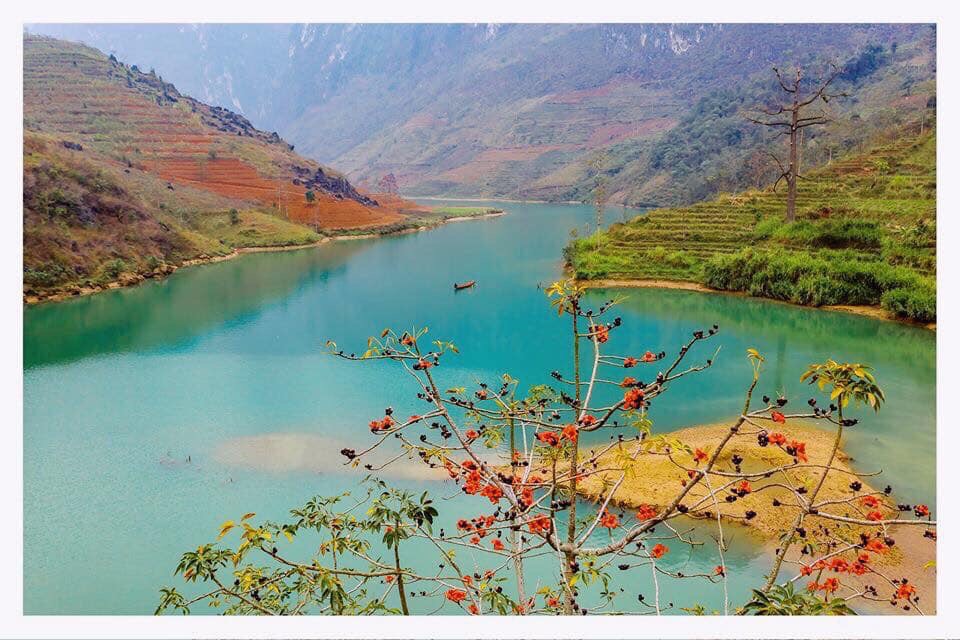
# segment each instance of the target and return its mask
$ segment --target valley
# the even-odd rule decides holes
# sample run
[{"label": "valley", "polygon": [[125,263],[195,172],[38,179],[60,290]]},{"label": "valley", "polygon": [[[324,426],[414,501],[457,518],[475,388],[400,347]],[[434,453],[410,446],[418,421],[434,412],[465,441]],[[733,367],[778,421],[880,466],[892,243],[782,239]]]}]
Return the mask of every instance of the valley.
[{"label": "valley", "polygon": [[27,302],[68,297],[167,275],[179,266],[220,259],[244,248],[302,246],[344,233],[384,233],[431,226],[438,221],[429,209],[393,194],[363,194],[339,173],[295,153],[277,134],[257,130],[245,118],[220,107],[211,107],[184,95],[154,72],[147,73],[87,47],[41,37],[24,39],[24,298]]}]

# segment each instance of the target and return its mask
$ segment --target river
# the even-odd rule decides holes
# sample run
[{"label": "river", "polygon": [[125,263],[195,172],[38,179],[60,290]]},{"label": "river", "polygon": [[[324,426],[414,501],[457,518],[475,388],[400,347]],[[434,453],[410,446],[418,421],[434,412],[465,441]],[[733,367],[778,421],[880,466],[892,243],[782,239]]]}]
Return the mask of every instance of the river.
[{"label": "river", "polygon": [[[252,510],[260,517],[278,518],[314,495],[356,488],[358,475],[337,468],[339,442],[367,442],[367,422],[392,404],[401,416],[415,411],[409,381],[388,366],[342,362],[324,354],[323,343],[330,338],[348,350],[363,350],[366,338],[388,327],[428,326],[432,337],[454,340],[462,352],[437,370],[446,383],[492,380],[506,371],[526,385],[550,382],[550,370],[569,368],[567,325],[556,318],[539,286],[561,276],[561,250],[574,227],[583,234],[594,218],[588,205],[510,204],[506,216],[449,224],[427,232],[377,239],[340,241],[298,251],[244,255],[234,260],[180,270],[165,281],[24,309],[24,607],[27,614],[150,614],[161,585],[184,585],[171,574],[181,552],[214,538],[221,522]],[[888,400],[877,416],[860,410],[861,424],[851,430],[844,446],[859,470],[879,470],[905,501],[935,503],[935,335],[930,331],[874,319],[733,296],[669,290],[623,290],[628,297],[620,309],[626,327],[614,333],[610,347],[620,354],[674,349],[696,329],[719,323],[721,352],[712,369],[679,381],[652,411],[655,432],[735,416],[751,374],[744,350],[754,346],[768,357],[762,393],[783,392],[803,407],[810,391],[797,380],[808,363],[831,358],[872,364]],[[771,560],[756,541],[737,531],[727,557],[732,602],[741,603]],[[699,602],[716,609],[723,600],[718,584],[695,591],[687,582],[662,585],[664,602],[676,600],[673,613]],[[690,573],[717,565],[716,547],[672,554],[671,567]],[[261,457],[249,456],[249,446],[273,434],[275,443],[292,442],[297,455],[281,448]],[[428,480],[398,478],[392,481],[446,496],[457,492]],[[451,284],[474,278],[475,289],[454,293]],[[611,291],[590,291],[589,299],[598,305]],[[461,498],[455,496],[441,505],[453,515]]]}]

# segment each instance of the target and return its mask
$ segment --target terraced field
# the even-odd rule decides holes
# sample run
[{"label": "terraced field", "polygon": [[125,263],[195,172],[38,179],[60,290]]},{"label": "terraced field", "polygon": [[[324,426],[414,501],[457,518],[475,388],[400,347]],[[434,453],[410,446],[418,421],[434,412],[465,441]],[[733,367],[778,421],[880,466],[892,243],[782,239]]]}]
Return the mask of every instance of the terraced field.
[{"label": "terraced field", "polygon": [[430,211],[400,197],[360,193],[340,174],[298,154],[275,133],[259,131],[243,117],[219,107],[212,107],[181,94],[152,70],[146,73],[86,46],[40,37],[24,37],[24,284],[27,297],[100,286],[119,279],[129,280],[190,261],[230,253],[235,247],[288,245],[315,242],[322,234],[348,230],[379,231],[414,223]]},{"label": "terraced field", "polygon": [[[783,278],[803,278],[797,265],[786,265],[784,261],[875,266],[878,273],[891,265],[899,268],[898,283],[910,272],[931,288],[936,266],[936,149],[935,132],[898,129],[862,153],[845,157],[810,173],[798,183],[797,223],[785,224],[785,194],[770,189],[745,192],[686,207],[655,210],[624,223],[613,224],[607,231],[573,241],[564,251],[570,268],[579,279],[659,279],[692,281],[717,286],[722,279],[709,269],[721,265],[728,271],[735,270],[734,261],[762,255],[783,263],[776,267],[791,272]],[[719,286],[758,293],[767,285],[751,281],[746,287]],[[796,292],[771,297],[792,298]]]}]

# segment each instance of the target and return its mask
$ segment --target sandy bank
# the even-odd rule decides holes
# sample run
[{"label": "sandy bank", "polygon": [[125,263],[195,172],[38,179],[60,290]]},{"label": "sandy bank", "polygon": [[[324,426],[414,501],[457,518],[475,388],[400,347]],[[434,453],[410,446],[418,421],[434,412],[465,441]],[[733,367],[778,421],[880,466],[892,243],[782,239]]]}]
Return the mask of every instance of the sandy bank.
[{"label": "sandy bank", "polygon": [[[783,470],[769,478],[751,479],[752,492],[732,503],[724,500],[729,491],[722,492],[714,503],[704,480],[692,489],[684,500],[693,517],[715,520],[718,512],[725,522],[751,530],[768,550],[772,561],[777,539],[781,532],[791,530],[798,511],[789,505],[797,503],[792,492],[775,484],[812,487],[820,475],[820,469]],[[615,483],[624,468],[631,470],[610,501],[624,510],[624,521],[630,523],[637,508],[644,503],[659,508],[671,502],[687,479],[686,471],[661,453],[639,453],[639,441],[627,441],[596,459],[599,469],[608,469],[580,483],[579,491],[587,500],[598,501],[605,498],[611,485],[604,485],[604,478]],[[888,552],[876,558],[872,565],[885,576],[896,579],[907,577],[921,593],[921,606],[928,615],[935,609],[935,569],[925,566],[936,554],[936,543],[923,535],[927,527],[916,525],[891,525],[886,532],[897,542]],[[735,455],[742,457],[741,469],[745,473],[793,464],[793,458],[776,446],[758,447],[755,428],[745,424],[724,449],[714,469],[731,473],[735,469],[731,459]],[[805,442],[810,465],[826,464],[833,442],[834,432],[795,420],[779,428],[788,439]],[[849,486],[855,478],[847,456],[841,451],[834,466],[839,470],[830,472],[817,501],[846,500],[855,494]],[[682,429],[665,435],[692,447],[711,453],[717,442],[728,432],[730,422]],[[857,540],[861,531],[873,534],[877,529],[842,523],[810,515],[804,524],[809,540],[814,540],[821,525],[844,539]],[[857,505],[838,504],[823,509],[835,515],[864,518]],[[881,598],[891,596],[891,586],[875,575],[867,574],[858,580],[876,587]],[[858,599],[857,606],[878,613],[909,613],[890,605],[888,601],[866,604]],[[672,458],[685,468],[695,468],[693,457],[685,453],[675,453]],[[781,575],[784,580],[797,576],[798,565],[787,564]],[[873,493],[870,476],[858,478],[863,485],[859,494]],[[788,561],[809,560],[810,556],[800,556],[800,546],[796,545]],[[875,480],[881,488],[897,479],[881,477]],[[898,517],[898,512],[888,508],[883,512],[887,518]],[[583,453],[591,459],[600,446]],[[722,479],[714,477],[710,480],[716,488]],[[754,511],[756,516],[748,520],[744,514]],[[912,513],[899,515],[904,519],[913,519]],[[801,578],[800,587],[805,588],[808,578]],[[856,577],[844,574],[845,583]],[[776,499],[782,506],[773,506]]]},{"label": "sandy bank", "polygon": [[[652,288],[686,290],[708,293],[746,297],[753,297],[744,292],[719,290],[710,288],[700,283],[689,281],[679,281],[659,279],[600,279],[596,280],[578,280],[578,283],[587,288]],[[878,306],[860,305],[827,305],[816,307],[767,298],[758,298],[766,301],[799,307],[853,314],[920,327],[930,330],[936,331],[936,323],[923,323],[899,317],[892,313]]]}]

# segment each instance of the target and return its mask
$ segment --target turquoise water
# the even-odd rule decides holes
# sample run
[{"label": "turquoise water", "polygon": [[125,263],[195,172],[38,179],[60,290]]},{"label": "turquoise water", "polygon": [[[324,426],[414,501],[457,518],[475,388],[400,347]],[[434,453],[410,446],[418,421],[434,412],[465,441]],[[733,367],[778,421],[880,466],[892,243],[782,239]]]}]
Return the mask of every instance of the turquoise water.
[{"label": "turquoise water", "polygon": [[[331,338],[348,350],[363,350],[366,338],[386,327],[429,326],[431,337],[453,339],[462,350],[438,371],[450,384],[511,374],[527,386],[549,381],[551,369],[568,369],[567,326],[552,313],[539,286],[560,276],[560,251],[574,226],[582,230],[594,217],[591,207],[572,205],[507,204],[508,216],[446,225],[430,232],[380,239],[343,241],[301,251],[247,255],[232,261],[182,270],[167,280],[24,310],[24,607],[28,614],[142,614],[154,611],[159,585],[183,585],[171,575],[181,552],[213,538],[220,523],[250,510],[275,519],[312,496],[356,488],[357,477],[334,466],[310,462],[290,469],[271,457],[252,466],[222,453],[232,443],[269,434],[317,437],[307,457],[337,461],[338,443],[367,441],[367,422],[390,403],[402,416],[417,411],[408,381],[389,366],[346,363],[322,354],[324,341]],[[755,346],[769,358],[762,393],[786,392],[799,405],[810,395],[797,379],[807,364],[830,357],[873,364],[889,398],[886,408],[851,431],[845,447],[861,470],[881,469],[903,500],[934,502],[935,340],[933,332],[870,319],[737,297],[679,291],[631,290],[620,312],[627,326],[611,340],[619,354],[673,349],[695,329],[719,323],[721,352],[713,368],[677,383],[652,413],[657,431],[734,416],[751,373],[743,350]],[[749,536],[734,530],[728,561],[732,602],[741,603],[770,561]],[[720,585],[661,581],[663,601],[686,607],[699,602],[715,608],[723,602]],[[667,565],[689,573],[718,565],[715,546],[707,544],[690,553],[677,547]],[[653,595],[645,576],[631,571],[622,606],[633,606],[637,592]],[[456,495],[454,488],[433,482],[392,479],[393,483],[428,489],[439,496]],[[455,496],[441,504],[452,520],[477,505]],[[477,279],[477,288],[454,294],[452,282]],[[597,305],[612,292],[590,292]],[[552,566],[534,567],[545,576]]]}]

